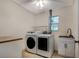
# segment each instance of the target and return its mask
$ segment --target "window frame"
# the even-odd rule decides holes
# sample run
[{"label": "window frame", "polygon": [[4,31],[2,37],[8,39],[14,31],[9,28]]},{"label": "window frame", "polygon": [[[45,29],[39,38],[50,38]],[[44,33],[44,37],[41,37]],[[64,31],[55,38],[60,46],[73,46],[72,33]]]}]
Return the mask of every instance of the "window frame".
[{"label": "window frame", "polygon": [[[50,28],[51,32],[58,32],[59,30],[60,18],[61,17],[57,15],[55,16],[51,16],[50,23]],[[58,30],[53,30],[51,29],[52,23],[52,19],[51,21],[52,17],[59,17],[59,21],[58,19],[59,23],[57,23],[58,25]],[[53,22],[53,24],[54,24],[54,23]],[[55,24],[56,24],[56,23],[55,22]]]}]

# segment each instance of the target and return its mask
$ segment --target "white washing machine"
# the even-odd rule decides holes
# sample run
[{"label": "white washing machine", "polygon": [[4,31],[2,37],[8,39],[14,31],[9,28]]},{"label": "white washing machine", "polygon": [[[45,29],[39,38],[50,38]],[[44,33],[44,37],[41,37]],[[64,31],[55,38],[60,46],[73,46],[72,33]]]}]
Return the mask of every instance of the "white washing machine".
[{"label": "white washing machine", "polygon": [[32,53],[36,53],[36,49],[37,41],[36,43],[37,40],[36,35],[33,33],[27,33],[26,36],[26,49],[27,51]]},{"label": "white washing machine", "polygon": [[38,40],[37,53],[38,54],[45,57],[50,57],[48,58],[52,57],[52,56],[54,52],[54,41],[53,37],[54,39],[53,35],[49,34],[40,34],[39,33],[38,37],[37,41]]}]

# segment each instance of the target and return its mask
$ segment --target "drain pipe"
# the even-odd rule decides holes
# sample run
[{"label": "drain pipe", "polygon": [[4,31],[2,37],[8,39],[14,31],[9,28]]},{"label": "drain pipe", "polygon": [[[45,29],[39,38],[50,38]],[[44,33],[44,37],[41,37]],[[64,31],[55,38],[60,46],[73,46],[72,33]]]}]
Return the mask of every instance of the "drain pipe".
[{"label": "drain pipe", "polygon": [[51,21],[52,13],[52,9],[50,9],[49,12],[49,33],[51,34],[52,33],[51,28]]}]

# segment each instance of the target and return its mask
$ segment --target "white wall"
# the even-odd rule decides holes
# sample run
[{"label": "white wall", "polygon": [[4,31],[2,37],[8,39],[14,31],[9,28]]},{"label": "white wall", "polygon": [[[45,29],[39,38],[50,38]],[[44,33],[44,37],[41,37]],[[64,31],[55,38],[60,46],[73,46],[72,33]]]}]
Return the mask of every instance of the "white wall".
[{"label": "white wall", "polygon": [[[55,48],[57,51],[57,45],[58,37],[59,35],[63,35],[66,34],[67,28],[71,28],[72,30],[72,26],[73,22],[72,24],[73,20],[73,9],[72,11],[73,7],[71,6],[68,6],[61,8],[57,10],[53,10],[53,14],[52,12],[53,16],[59,16],[60,18],[59,31],[55,33],[53,33],[55,36],[55,40],[56,44]],[[46,13],[42,13],[42,14],[36,16],[35,22],[36,26],[48,26],[49,22],[48,24],[49,14],[49,12],[47,11]]]},{"label": "white wall", "polygon": [[33,22],[34,20],[34,16],[23,8],[22,8],[11,0],[0,0],[0,36],[3,35],[3,36],[6,35],[23,35],[27,33],[25,32],[32,30]]},{"label": "white wall", "polygon": [[22,58],[22,50],[26,48],[24,48],[23,40],[18,40],[20,41],[16,41],[4,43],[0,44],[0,58]]},{"label": "white wall", "polygon": [[[75,40],[78,41],[79,41],[79,0],[74,0],[73,9],[73,15],[74,13],[73,22],[73,35],[75,36]],[[77,42],[75,45],[75,57],[79,58],[79,44]]]}]

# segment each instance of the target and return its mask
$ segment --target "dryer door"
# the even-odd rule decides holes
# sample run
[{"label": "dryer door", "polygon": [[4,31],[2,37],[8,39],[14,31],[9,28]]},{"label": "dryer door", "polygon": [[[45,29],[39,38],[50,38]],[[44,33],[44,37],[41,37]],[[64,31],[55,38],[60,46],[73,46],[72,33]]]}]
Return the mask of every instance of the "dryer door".
[{"label": "dryer door", "polygon": [[27,46],[29,49],[33,49],[35,46],[35,41],[33,37],[28,37],[27,39],[27,43],[26,41]]}]

